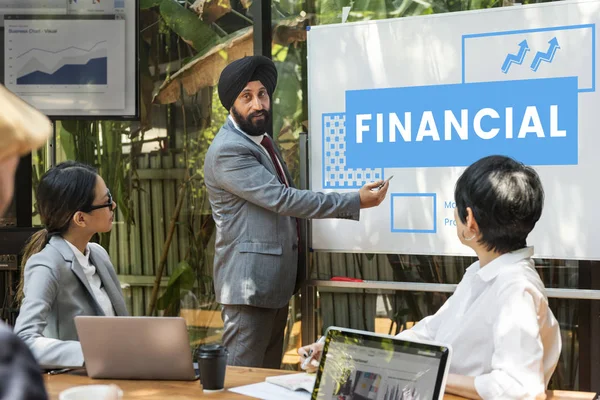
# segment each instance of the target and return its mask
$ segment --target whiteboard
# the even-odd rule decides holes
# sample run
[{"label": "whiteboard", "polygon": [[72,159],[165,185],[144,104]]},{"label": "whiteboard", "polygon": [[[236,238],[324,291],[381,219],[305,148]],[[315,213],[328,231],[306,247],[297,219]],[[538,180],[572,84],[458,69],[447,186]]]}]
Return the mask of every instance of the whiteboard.
[{"label": "whiteboard", "polygon": [[600,0],[561,2],[376,21],[310,27],[308,34],[309,161],[311,189],[324,192],[353,192],[365,183],[393,175],[387,197],[379,207],[361,211],[360,222],[336,219],[312,221],[312,249],[327,251],[445,255],[474,255],[458,241],[454,217],[454,184],[466,166],[487,155],[504,154],[534,167],[541,177],[546,194],[543,215],[528,240],[537,257],[600,260],[600,209],[597,204],[600,190],[600,98],[596,90],[597,24],[600,20]]}]

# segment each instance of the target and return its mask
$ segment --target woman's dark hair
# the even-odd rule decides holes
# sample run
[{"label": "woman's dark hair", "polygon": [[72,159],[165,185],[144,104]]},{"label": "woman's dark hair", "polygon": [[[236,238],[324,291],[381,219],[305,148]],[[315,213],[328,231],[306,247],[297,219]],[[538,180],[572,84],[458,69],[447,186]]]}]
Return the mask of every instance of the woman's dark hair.
[{"label": "woman's dark hair", "polygon": [[51,236],[64,234],[68,230],[72,217],[76,212],[88,209],[92,206],[95,196],[95,189],[97,178],[97,171],[89,165],[73,161],[67,161],[57,165],[46,172],[42,177],[37,189],[36,204],[44,228],[32,235],[25,247],[23,259],[21,265],[21,278],[17,294],[17,301],[21,301],[23,297],[24,268],[29,258],[43,249]]},{"label": "woman's dark hair", "polygon": [[455,189],[455,199],[458,216],[462,222],[466,224],[467,208],[471,208],[481,234],[480,243],[486,246],[488,251],[495,251],[502,254],[525,247],[527,237],[541,216],[544,200],[544,191],[538,175],[535,170],[520,163],[508,157],[495,155],[483,158],[468,167],[457,181]]}]

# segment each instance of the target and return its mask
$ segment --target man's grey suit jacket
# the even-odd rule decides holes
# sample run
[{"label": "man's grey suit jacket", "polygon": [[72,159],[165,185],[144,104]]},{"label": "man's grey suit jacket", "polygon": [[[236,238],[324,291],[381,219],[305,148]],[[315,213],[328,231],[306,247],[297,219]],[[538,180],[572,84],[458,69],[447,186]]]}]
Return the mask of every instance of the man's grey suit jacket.
[{"label": "man's grey suit jacket", "polygon": [[[15,326],[15,333],[28,345],[38,362],[43,366],[81,366],[84,362],[81,346],[78,339],[74,318],[80,315],[86,316],[105,315],[95,298],[82,267],[69,246],[61,236],[53,236],[42,251],[32,256],[25,265],[24,298]],[[118,279],[107,252],[99,244],[89,243],[90,261],[95,267],[117,316],[124,316],[128,314]]]},{"label": "man's grey suit jacket", "polygon": [[[216,226],[216,241],[214,265],[214,284],[218,303],[230,305],[248,305],[266,308],[279,308],[285,306],[293,294],[297,274],[298,246],[296,218],[337,218],[358,220],[360,213],[360,198],[358,192],[348,193],[321,193],[287,187],[280,183],[273,162],[263,149],[235,127],[229,118],[213,141],[205,157],[204,177]],[[282,157],[278,155],[289,183],[292,179]]]}]

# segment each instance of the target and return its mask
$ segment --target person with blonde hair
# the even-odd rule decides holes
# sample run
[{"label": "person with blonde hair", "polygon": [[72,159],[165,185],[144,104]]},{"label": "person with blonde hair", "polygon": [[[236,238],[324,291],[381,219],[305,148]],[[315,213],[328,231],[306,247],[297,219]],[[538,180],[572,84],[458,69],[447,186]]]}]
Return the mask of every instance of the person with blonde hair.
[{"label": "person with blonde hair", "polygon": [[[0,142],[0,217],[4,214],[13,196],[15,172],[19,161],[19,157],[37,149],[45,143],[52,132],[51,122],[42,114],[24,102],[4,87],[0,85]],[[39,367],[28,348],[9,328],[0,321],[0,400],[46,400],[47,396]]]}]

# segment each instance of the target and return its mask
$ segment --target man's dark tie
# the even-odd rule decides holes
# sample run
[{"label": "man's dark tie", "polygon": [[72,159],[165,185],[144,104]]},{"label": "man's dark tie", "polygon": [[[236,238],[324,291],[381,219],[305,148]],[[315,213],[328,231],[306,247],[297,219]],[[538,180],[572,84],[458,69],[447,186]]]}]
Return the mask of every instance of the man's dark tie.
[{"label": "man's dark tie", "polygon": [[[288,188],[290,186],[286,183],[286,179],[284,173],[281,167],[274,149],[273,143],[268,135],[264,135],[261,144],[267,151],[269,154],[277,172],[280,182],[284,184]],[[297,217],[295,218],[296,222],[296,228],[299,245],[300,243],[300,229]],[[301,251],[301,246],[299,246],[299,251]]]},{"label": "man's dark tie", "polygon": [[264,135],[261,144],[267,151],[269,154],[277,172],[278,177],[281,183],[287,186],[290,186],[286,182],[286,178],[278,160],[273,144],[273,143],[268,135]]}]

